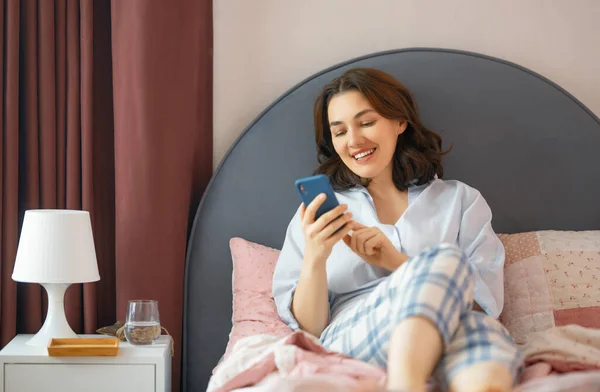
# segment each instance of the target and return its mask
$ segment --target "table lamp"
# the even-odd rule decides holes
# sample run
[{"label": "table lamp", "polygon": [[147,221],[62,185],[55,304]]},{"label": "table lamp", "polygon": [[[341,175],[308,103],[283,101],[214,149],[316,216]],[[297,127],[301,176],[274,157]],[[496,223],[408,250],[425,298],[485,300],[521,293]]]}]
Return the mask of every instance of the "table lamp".
[{"label": "table lamp", "polygon": [[18,282],[40,283],[48,293],[48,310],[43,326],[26,344],[37,346],[46,346],[51,338],[71,338],[77,336],[68,324],[64,310],[64,296],[69,284],[99,281],[99,275],[90,218],[88,211],[70,210],[27,210],[25,214],[16,256],[12,279]]}]

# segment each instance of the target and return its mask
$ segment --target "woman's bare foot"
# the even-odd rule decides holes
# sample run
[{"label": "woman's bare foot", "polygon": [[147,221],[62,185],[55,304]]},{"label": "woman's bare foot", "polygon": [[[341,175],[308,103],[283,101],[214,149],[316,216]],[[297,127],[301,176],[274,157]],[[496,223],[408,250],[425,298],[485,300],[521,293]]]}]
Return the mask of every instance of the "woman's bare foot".
[{"label": "woman's bare foot", "polygon": [[465,368],[461,370],[454,376],[450,382],[450,392],[508,392],[512,390],[514,380],[508,367],[502,363],[490,361],[486,361]]}]

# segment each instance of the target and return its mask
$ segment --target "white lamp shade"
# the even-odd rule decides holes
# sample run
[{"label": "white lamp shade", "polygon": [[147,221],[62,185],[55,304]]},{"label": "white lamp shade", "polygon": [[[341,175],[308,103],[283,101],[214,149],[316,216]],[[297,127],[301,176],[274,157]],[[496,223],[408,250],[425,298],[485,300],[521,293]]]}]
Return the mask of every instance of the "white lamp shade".
[{"label": "white lamp shade", "polygon": [[88,211],[70,210],[27,210],[25,214],[13,272],[12,279],[19,282],[46,283],[80,283],[96,281],[100,279],[98,269],[90,217]]}]

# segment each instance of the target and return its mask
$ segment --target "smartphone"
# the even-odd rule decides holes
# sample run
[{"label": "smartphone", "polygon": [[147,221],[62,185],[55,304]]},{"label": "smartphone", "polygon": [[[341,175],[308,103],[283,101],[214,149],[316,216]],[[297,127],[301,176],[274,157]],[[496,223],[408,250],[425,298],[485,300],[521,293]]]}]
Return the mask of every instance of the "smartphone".
[{"label": "smartphone", "polygon": [[322,205],[318,209],[315,218],[316,221],[320,216],[337,207],[339,203],[336,197],[333,189],[327,176],[322,174],[312,176],[299,179],[295,181],[296,189],[302,201],[306,207],[313,201],[315,197],[322,193],[326,194],[326,199]]}]

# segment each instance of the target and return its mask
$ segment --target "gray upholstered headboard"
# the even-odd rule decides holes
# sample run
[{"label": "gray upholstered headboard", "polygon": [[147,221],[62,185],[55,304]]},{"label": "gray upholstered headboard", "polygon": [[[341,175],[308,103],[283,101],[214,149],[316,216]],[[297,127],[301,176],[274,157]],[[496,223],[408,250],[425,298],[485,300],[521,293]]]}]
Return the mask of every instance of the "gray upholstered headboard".
[{"label": "gray upholstered headboard", "polygon": [[246,129],[227,154],[211,181],[197,211],[189,243],[186,268],[182,374],[184,391],[204,391],[213,368],[224,352],[231,325],[231,260],[228,243],[231,237],[237,236],[280,249],[288,222],[299,203],[293,184],[295,179],[312,173],[316,165],[316,152],[313,135],[312,112],[313,101],[322,86],[348,68],[365,66],[379,68],[394,75],[415,93],[425,125],[440,133],[446,147],[454,143],[454,149],[445,159],[446,178],[459,179],[480,190],[490,205],[494,214],[493,226],[497,232],[509,233],[543,229],[600,229],[600,121],[570,94],[543,77],[511,63],[477,54],[448,50],[426,49],[407,49],[374,54],[334,66],[315,75],[295,86],[271,105]]}]

